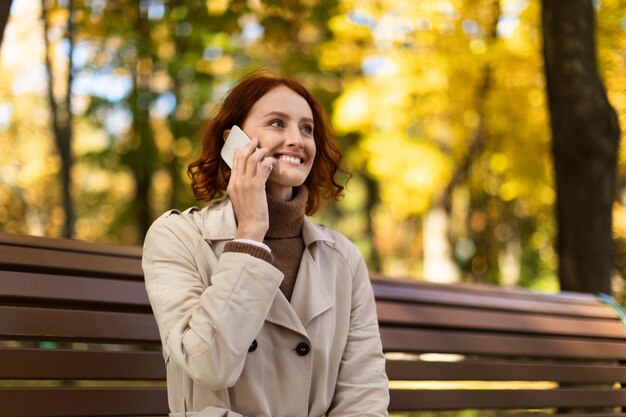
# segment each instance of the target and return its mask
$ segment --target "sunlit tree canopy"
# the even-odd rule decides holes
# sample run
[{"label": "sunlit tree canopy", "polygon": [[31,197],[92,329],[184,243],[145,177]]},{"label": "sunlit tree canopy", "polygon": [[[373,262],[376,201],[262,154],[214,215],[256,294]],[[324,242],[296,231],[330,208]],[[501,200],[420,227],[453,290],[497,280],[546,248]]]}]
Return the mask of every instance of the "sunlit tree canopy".
[{"label": "sunlit tree canopy", "polygon": [[[76,238],[138,245],[142,239],[146,223],[167,209],[194,205],[185,168],[199,153],[198,133],[225,92],[242,76],[258,68],[267,68],[298,77],[317,94],[329,111],[346,163],[353,173],[343,202],[326,207],[316,220],[334,226],[354,240],[366,256],[371,269],[390,275],[415,276],[444,282],[465,280],[556,289],[555,225],[553,216],[555,193],[541,44],[540,2],[525,0],[215,0],[74,0],[71,14],[68,0],[15,0],[0,52],[0,218],[2,231],[59,237],[64,220],[58,174],[61,163],[53,145],[44,57],[48,53],[55,97],[63,99],[70,52],[72,59],[71,107],[73,134],[72,193],[76,210]],[[596,0],[598,60],[609,97],[624,127],[626,121],[626,0]],[[616,264],[621,274],[626,272],[626,205],[626,147],[621,146],[619,192],[614,205],[614,237],[618,246]],[[46,13],[49,32],[43,33],[42,4]],[[74,29],[74,40],[68,38],[70,24]]]}]

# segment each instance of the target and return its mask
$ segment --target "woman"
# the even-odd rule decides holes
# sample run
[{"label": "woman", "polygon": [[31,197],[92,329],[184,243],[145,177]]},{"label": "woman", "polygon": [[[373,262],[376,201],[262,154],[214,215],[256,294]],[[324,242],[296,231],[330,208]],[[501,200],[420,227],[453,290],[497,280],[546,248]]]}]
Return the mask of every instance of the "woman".
[{"label": "woman", "polygon": [[[168,396],[171,416],[248,416],[253,417],[386,416],[389,396],[372,289],[361,254],[345,237],[306,218],[317,211],[323,199],[337,199],[344,188],[333,179],[340,166],[341,156],[331,137],[326,115],[318,101],[298,81],[258,72],[242,80],[229,92],[202,137],[202,156],[188,168],[197,200],[211,202],[206,208],[167,212],[154,222],[145,239],[143,265],[147,290],[159,328],[167,371]],[[253,141],[235,154],[232,172],[220,157],[221,148],[233,124],[241,127]]]}]

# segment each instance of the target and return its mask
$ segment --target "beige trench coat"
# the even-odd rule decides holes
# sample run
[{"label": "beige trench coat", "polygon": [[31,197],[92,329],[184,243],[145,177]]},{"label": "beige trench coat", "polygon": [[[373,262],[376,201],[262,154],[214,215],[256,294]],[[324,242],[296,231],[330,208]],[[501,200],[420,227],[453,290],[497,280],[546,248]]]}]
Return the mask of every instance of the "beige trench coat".
[{"label": "beige trench coat", "polygon": [[236,229],[232,205],[228,199],[209,208],[167,212],[154,222],[146,236],[143,259],[146,287],[160,332],[167,371],[168,399],[172,417],[190,416],[201,417],[253,417],[386,416],[389,396],[373,295],[366,267],[360,254],[351,242],[338,233],[305,219],[303,230],[305,249],[290,304],[279,289],[283,274],[269,263],[244,253],[222,253],[225,242],[233,239]]}]

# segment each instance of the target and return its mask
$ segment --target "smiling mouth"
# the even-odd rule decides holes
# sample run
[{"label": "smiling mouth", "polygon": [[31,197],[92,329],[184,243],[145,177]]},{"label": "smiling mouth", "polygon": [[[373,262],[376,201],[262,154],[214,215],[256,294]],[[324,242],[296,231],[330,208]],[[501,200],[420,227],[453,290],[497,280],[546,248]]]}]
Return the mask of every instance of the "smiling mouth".
[{"label": "smiling mouth", "polygon": [[288,162],[294,164],[302,164],[304,161],[300,158],[291,156],[287,156],[283,155],[277,158],[280,161]]}]

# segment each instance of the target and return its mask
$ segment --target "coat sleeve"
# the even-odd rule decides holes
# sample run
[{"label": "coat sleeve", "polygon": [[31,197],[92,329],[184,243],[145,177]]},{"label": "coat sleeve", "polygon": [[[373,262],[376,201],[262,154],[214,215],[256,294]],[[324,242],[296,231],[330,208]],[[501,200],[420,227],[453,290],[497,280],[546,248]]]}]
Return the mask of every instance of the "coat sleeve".
[{"label": "coat sleeve", "polygon": [[211,285],[206,288],[202,281],[197,262],[199,256],[213,255],[199,245],[208,245],[196,232],[192,234],[182,215],[172,215],[158,218],[147,233],[144,245],[143,266],[147,291],[159,329],[166,356],[180,366],[186,374],[197,382],[212,390],[224,389],[234,385],[242,371],[248,348],[261,329],[283,276],[281,272],[269,263],[248,254],[236,252],[224,253],[209,265],[216,265],[210,276]]},{"label": "coat sleeve", "polygon": [[366,266],[359,253],[356,269],[354,270],[350,323],[350,327],[346,345],[342,357],[335,392],[331,406],[326,417],[375,417],[388,416],[387,410],[389,402],[388,380],[385,370],[385,361],[382,350],[373,292]]}]

